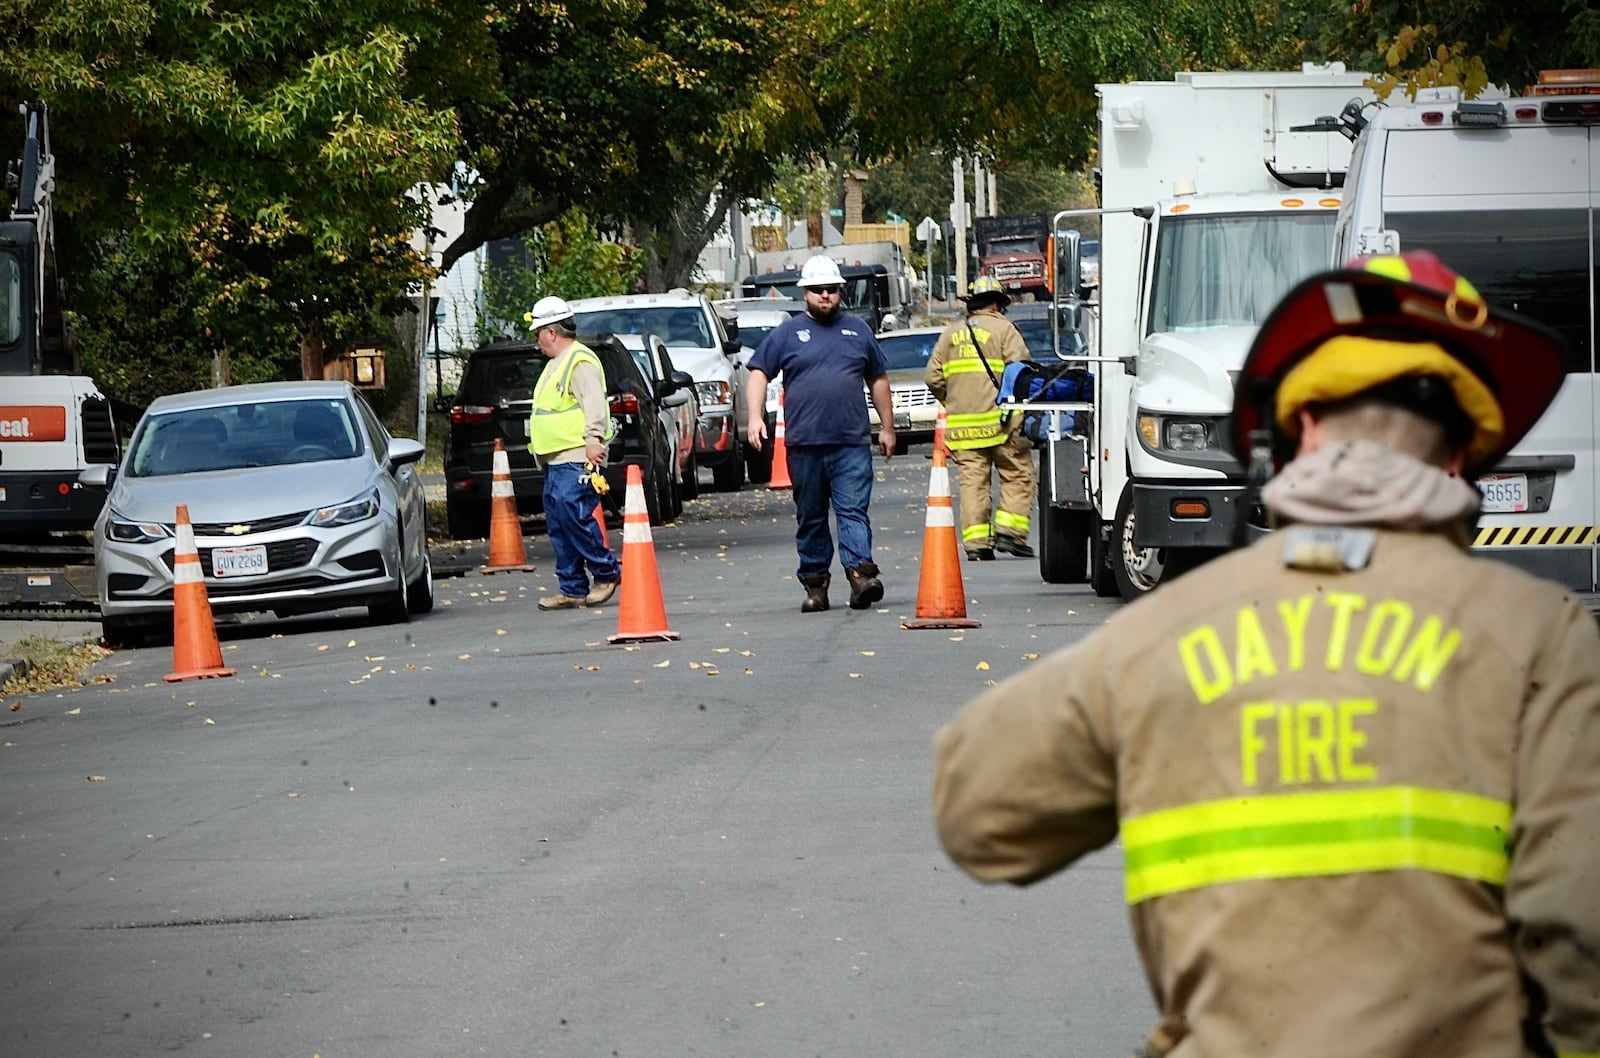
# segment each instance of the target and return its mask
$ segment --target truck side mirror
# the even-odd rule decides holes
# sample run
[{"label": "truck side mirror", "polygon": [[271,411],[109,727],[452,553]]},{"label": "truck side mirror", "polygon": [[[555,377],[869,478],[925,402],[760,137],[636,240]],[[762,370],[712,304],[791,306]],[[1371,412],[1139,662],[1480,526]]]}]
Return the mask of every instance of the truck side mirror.
[{"label": "truck side mirror", "polygon": [[1055,313],[1055,328],[1057,332],[1063,335],[1079,334],[1082,330],[1082,323],[1083,305],[1074,298],[1063,303],[1058,306]]},{"label": "truck side mirror", "polygon": [[1053,250],[1052,257],[1052,288],[1057,300],[1077,298],[1081,283],[1081,234],[1075,228],[1055,231],[1051,238]]}]

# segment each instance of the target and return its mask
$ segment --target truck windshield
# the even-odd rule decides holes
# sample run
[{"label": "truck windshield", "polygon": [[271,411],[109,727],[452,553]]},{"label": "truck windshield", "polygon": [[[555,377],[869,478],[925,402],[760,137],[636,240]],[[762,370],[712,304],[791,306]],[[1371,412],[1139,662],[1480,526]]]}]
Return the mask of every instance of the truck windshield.
[{"label": "truck windshield", "polygon": [[[872,280],[870,276],[844,277],[841,292],[841,309],[872,321],[875,305]],[[775,282],[752,278],[745,281],[743,290],[748,297],[767,297],[775,286],[780,296],[804,302],[804,290],[798,286],[798,277]]]},{"label": "truck windshield", "polygon": [[1327,267],[1332,254],[1334,213],[1330,210],[1313,213],[1290,212],[1240,215],[1200,215],[1165,219],[1159,231],[1148,333],[1260,324],[1288,289],[1301,279]]}]

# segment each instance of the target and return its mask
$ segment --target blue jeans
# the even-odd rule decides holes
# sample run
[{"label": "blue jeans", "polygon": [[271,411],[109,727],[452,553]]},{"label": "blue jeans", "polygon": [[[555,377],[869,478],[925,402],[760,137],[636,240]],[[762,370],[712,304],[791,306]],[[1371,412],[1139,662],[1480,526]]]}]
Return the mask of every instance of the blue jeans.
[{"label": "blue jeans", "polygon": [[561,594],[571,597],[583,597],[590,591],[589,574],[597,581],[618,581],[621,575],[620,562],[604,545],[599,524],[595,520],[594,512],[599,499],[581,462],[546,464],[543,491],[544,510],[547,530],[556,562],[556,570]]},{"label": "blue jeans", "polygon": [[786,451],[797,521],[798,578],[830,573],[835,549],[828,521],[830,504],[837,523],[839,556],[847,571],[872,560],[871,528],[868,513],[874,477],[872,450],[868,445],[827,445],[819,446],[789,446]]}]

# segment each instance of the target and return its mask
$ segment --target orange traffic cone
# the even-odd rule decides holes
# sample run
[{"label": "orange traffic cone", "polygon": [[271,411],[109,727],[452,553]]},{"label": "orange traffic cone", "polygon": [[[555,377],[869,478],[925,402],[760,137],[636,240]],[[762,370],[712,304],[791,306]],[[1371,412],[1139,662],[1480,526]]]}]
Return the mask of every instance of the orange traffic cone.
[{"label": "orange traffic cone", "polygon": [[768,488],[777,489],[792,488],[787,462],[787,452],[785,438],[784,394],[780,390],[773,439],[772,470]]},{"label": "orange traffic cone", "polygon": [[237,670],[224,667],[187,505],[181,504],[176,507],[176,539],[173,576],[174,580],[174,671],[163,678],[168,682],[204,678],[233,676]]},{"label": "orange traffic cone", "polygon": [[636,465],[628,465],[624,509],[621,593],[617,634],[607,637],[608,642],[615,643],[649,640],[678,640],[680,635],[668,628],[643,486],[641,469]]},{"label": "orange traffic cone", "polygon": [[933,445],[934,453],[948,453],[946,442],[946,412],[941,404],[937,414]]},{"label": "orange traffic cone", "polygon": [[610,550],[609,535],[608,530],[606,525],[602,503],[597,502],[593,515],[594,519],[598,525],[604,548]]},{"label": "orange traffic cone", "polygon": [[966,618],[966,607],[960,563],[961,551],[957,537],[945,450],[940,436],[936,434],[930,482],[915,620],[903,621],[901,627],[909,629],[936,628],[981,628],[981,622]]},{"label": "orange traffic cone", "polygon": [[492,466],[491,512],[488,562],[480,571],[486,574],[505,572],[532,572],[536,567],[527,562],[510,474],[508,457],[501,439],[496,438]]}]

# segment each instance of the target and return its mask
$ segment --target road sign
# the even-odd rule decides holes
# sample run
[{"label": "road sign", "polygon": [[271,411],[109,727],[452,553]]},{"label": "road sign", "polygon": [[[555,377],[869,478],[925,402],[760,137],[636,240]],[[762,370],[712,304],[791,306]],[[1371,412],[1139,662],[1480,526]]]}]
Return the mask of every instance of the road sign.
[{"label": "road sign", "polygon": [[939,224],[933,218],[925,216],[916,228],[916,234],[919,239],[925,242],[941,238],[942,230]]}]

